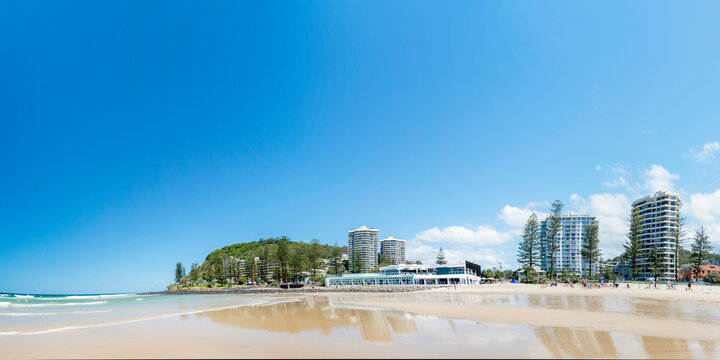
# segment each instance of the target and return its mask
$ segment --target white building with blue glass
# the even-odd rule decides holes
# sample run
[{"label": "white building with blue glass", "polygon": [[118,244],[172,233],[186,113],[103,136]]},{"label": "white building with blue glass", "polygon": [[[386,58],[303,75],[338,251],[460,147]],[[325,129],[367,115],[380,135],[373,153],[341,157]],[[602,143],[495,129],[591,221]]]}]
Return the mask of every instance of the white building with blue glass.
[{"label": "white building with blue glass", "polygon": [[405,264],[385,266],[380,268],[378,273],[365,273],[329,275],[326,278],[326,286],[374,285],[466,285],[479,284],[481,279],[481,266],[468,261],[457,264],[430,265]]}]

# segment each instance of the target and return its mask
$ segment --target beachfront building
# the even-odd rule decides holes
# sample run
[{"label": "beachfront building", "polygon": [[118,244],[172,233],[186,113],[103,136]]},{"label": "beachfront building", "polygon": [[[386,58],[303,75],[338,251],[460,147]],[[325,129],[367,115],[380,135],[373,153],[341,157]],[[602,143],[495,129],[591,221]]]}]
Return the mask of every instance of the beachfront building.
[{"label": "beachfront building", "polygon": [[348,240],[348,250],[350,257],[349,261],[351,266],[357,261],[355,257],[359,258],[360,267],[359,271],[363,272],[368,271],[378,266],[378,229],[373,229],[363,225],[362,227],[349,231]]},{"label": "beachfront building", "polygon": [[468,285],[480,283],[481,267],[474,263],[466,261],[458,264],[430,265],[405,264],[393,265],[381,267],[377,273],[368,273],[329,275],[326,278],[326,286],[374,285]]},{"label": "beachfront building", "polygon": [[699,273],[699,277],[695,272],[693,266],[688,266],[682,271],[683,279],[687,281],[688,280],[703,280],[704,276],[710,273],[716,273],[720,274],[720,265],[710,264],[700,265]]},{"label": "beachfront building", "polygon": [[399,264],[404,264],[406,260],[405,252],[406,246],[406,242],[405,240],[389,237],[380,241],[381,255],[384,261],[388,261],[389,263],[394,265]]},{"label": "beachfront building", "polygon": [[[561,214],[560,217],[562,226],[555,238],[557,249],[554,255],[554,272],[558,274],[564,271],[580,276],[588,273],[587,263],[583,261],[581,254],[584,229],[589,225],[598,223],[595,216],[578,214],[571,212],[567,214]],[[541,222],[541,243],[546,245],[541,247],[540,252],[541,269],[550,273],[550,264],[549,243],[547,236],[547,228],[551,219],[547,218]],[[597,263],[593,267],[593,275],[598,273]]]},{"label": "beachfront building", "polygon": [[627,260],[621,260],[607,263],[607,265],[611,267],[612,273],[622,280],[631,279],[630,269],[629,268],[629,264]]},{"label": "beachfront building", "polygon": [[655,246],[662,255],[665,270],[663,274],[658,276],[658,280],[676,280],[676,270],[674,264],[675,241],[672,233],[677,229],[676,220],[679,210],[679,195],[667,192],[660,191],[652,195],[641,198],[632,203],[632,212],[641,216],[641,229],[639,237],[641,246],[638,256],[638,265],[640,272],[637,278],[644,279],[655,278],[648,262],[651,252]]}]

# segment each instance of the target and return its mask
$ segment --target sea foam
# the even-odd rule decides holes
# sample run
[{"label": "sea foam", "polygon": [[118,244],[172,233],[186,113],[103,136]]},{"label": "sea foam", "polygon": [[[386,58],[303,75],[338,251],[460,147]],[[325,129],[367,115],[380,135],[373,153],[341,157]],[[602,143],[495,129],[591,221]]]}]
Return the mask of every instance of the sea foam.
[{"label": "sea foam", "polygon": [[85,302],[63,303],[41,303],[37,304],[19,303],[4,302],[0,302],[0,307],[44,307],[67,306],[71,306],[94,305],[98,305],[107,303],[107,301],[97,301],[93,302]]}]

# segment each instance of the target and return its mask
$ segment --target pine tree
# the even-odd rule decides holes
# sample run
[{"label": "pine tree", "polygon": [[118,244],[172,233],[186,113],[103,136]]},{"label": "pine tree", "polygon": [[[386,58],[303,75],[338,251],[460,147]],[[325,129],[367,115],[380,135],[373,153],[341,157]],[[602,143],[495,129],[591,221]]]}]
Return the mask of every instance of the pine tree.
[{"label": "pine tree", "polygon": [[277,279],[279,283],[287,282],[288,277],[289,257],[290,255],[288,249],[288,239],[285,237],[281,237],[277,244],[275,255],[275,259],[277,263],[276,274]]},{"label": "pine tree", "polygon": [[340,249],[337,243],[335,243],[331,251],[332,270],[334,274],[338,274],[341,264],[341,254]]},{"label": "pine tree", "polygon": [[550,278],[555,278],[556,273],[555,264],[555,255],[559,248],[557,241],[557,237],[562,229],[562,220],[560,216],[564,205],[560,200],[556,200],[551,205],[550,214],[547,221],[548,222],[545,240],[543,245],[544,245],[547,256],[546,257],[549,264],[547,271]]},{"label": "pine tree", "polygon": [[441,249],[439,249],[436,261],[436,264],[441,265],[447,264],[445,253],[442,247],[439,248]]},{"label": "pine tree", "polygon": [[676,280],[678,280],[679,274],[679,264],[680,252],[682,248],[682,244],[684,241],[685,232],[684,227],[686,223],[686,219],[680,215],[680,211],[682,207],[682,203],[679,199],[677,202],[677,211],[676,215],[673,220],[675,227],[671,234],[674,239],[675,244],[674,251],[674,264],[675,274]]},{"label": "pine tree", "polygon": [[598,224],[592,224],[585,227],[584,231],[584,235],[582,243],[582,249],[581,253],[583,261],[587,263],[588,267],[588,276],[592,277],[593,264],[598,262],[601,254],[601,250],[599,249],[598,228]]},{"label": "pine tree", "polygon": [[360,251],[354,248],[353,248],[352,252],[351,265],[351,272],[354,273],[359,273],[363,271],[364,264],[362,260]]},{"label": "pine tree", "polygon": [[255,277],[253,276],[254,268],[254,255],[250,254],[249,253],[244,260],[244,267],[243,271],[246,278],[251,283],[255,283]]},{"label": "pine tree", "polygon": [[197,281],[198,279],[198,272],[199,272],[198,268],[198,264],[196,262],[192,262],[191,265],[190,271],[188,274],[188,279],[190,280]]},{"label": "pine tree", "polygon": [[702,226],[695,231],[695,235],[693,244],[691,246],[691,259],[693,266],[693,272],[699,280],[700,277],[700,268],[705,261],[709,259],[709,255],[713,248],[709,240],[709,238],[704,227]]},{"label": "pine tree", "polygon": [[624,245],[624,251],[623,257],[628,261],[629,269],[631,275],[635,280],[639,272],[637,264],[639,252],[641,248],[640,239],[639,239],[641,228],[641,223],[642,217],[637,213],[633,211],[629,221],[629,231],[627,235],[627,239]]},{"label": "pine tree", "polygon": [[302,253],[297,249],[290,255],[289,266],[289,280],[296,283],[300,280],[302,280],[303,274],[304,265],[303,261],[304,257]]},{"label": "pine tree", "polygon": [[654,280],[657,284],[657,277],[665,272],[666,268],[664,261],[664,254],[658,250],[657,246],[653,245],[650,249],[649,256],[647,262],[653,275],[654,275]]},{"label": "pine tree", "polygon": [[536,265],[537,261],[540,243],[540,224],[538,218],[534,212],[528,219],[524,228],[522,239],[519,245],[518,262],[528,268],[532,268]]},{"label": "pine tree", "polygon": [[320,268],[319,262],[320,258],[320,245],[318,239],[312,239],[310,248],[308,254],[308,262],[310,269],[311,275],[314,277],[316,274],[318,268]]},{"label": "pine tree", "polygon": [[176,283],[180,283],[181,279],[185,278],[186,276],[185,269],[182,264],[181,262],[177,262],[176,266],[175,275],[175,281]]},{"label": "pine tree", "polygon": [[269,267],[271,259],[270,250],[269,252],[268,247],[263,247],[259,255],[259,259],[260,263],[257,265],[258,271],[258,275],[262,283],[267,283],[270,276],[269,271]]}]

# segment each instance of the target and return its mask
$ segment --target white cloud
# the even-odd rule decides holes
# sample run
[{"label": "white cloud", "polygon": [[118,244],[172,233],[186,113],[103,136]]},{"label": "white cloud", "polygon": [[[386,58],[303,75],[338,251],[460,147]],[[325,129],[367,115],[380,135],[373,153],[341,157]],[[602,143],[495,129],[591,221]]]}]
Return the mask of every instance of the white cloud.
[{"label": "white cloud", "polygon": [[532,207],[540,205],[538,203],[529,203],[526,207],[522,208],[515,207],[507,204],[497,215],[498,219],[501,220],[511,228],[508,232],[512,235],[517,237],[521,236],[525,224],[533,212],[540,220],[544,219],[547,215],[546,213],[532,210]]},{"label": "white cloud", "polygon": [[696,220],[703,223],[711,223],[720,221],[720,189],[719,189],[712,193],[699,193],[693,194],[689,197],[689,201],[685,201],[685,209],[686,213],[692,216]]},{"label": "white cloud", "polygon": [[458,262],[466,260],[475,262],[485,267],[490,266],[497,266],[498,261],[507,264],[515,259],[508,259],[503,251],[494,247],[506,244],[512,239],[512,235],[508,232],[499,231],[488,224],[475,227],[465,226],[449,226],[441,229],[436,227],[419,232],[416,236],[407,242],[407,260],[419,260],[427,264],[435,261],[439,248],[443,248],[448,262]]},{"label": "white cloud", "polygon": [[415,236],[417,240],[434,243],[457,244],[466,244],[480,246],[500,245],[509,241],[511,237],[509,233],[499,231],[488,225],[481,225],[474,229],[463,226],[449,226],[442,229],[436,227],[422,231]]},{"label": "white cloud", "polygon": [[603,251],[603,257],[608,258],[616,256],[622,252],[627,226],[626,220],[630,213],[631,204],[626,194],[622,193],[604,193],[600,194],[592,194],[586,199],[576,194],[571,195],[570,200],[579,212],[597,216],[599,224],[599,234],[601,247]]},{"label": "white cloud", "polygon": [[714,159],[716,152],[720,151],[720,142],[714,141],[716,142],[711,142],[704,144],[701,150],[697,152],[691,149],[689,152],[693,159],[698,162],[706,163]]},{"label": "white cloud", "polygon": [[661,165],[653,164],[649,169],[644,170],[645,182],[645,189],[653,193],[657,191],[662,191],[675,192],[675,181],[679,180],[679,175],[671,173]]},{"label": "white cloud", "polygon": [[600,165],[595,165],[595,169],[598,171],[602,170],[602,166]]},{"label": "white cloud", "polygon": [[[508,264],[505,260],[504,252],[496,249],[477,247],[457,247],[449,248],[442,246],[446,256],[447,263],[458,263],[467,260],[477,263],[484,267],[496,267],[501,261],[506,267]],[[418,243],[417,240],[410,240],[407,250],[407,258],[412,261],[419,260],[425,264],[434,264],[441,246],[431,246],[426,244]]]},{"label": "white cloud", "polygon": [[609,180],[603,180],[602,185],[609,188],[624,188],[630,192],[635,192],[635,190],[641,186],[637,183],[633,184],[632,181],[632,176],[631,172],[627,170],[624,166],[619,165],[615,165],[610,168],[613,178]]},{"label": "white cloud", "polygon": [[625,178],[621,176],[618,177],[612,180],[607,181],[603,181],[601,185],[612,188],[623,187],[629,187],[629,185]]}]

